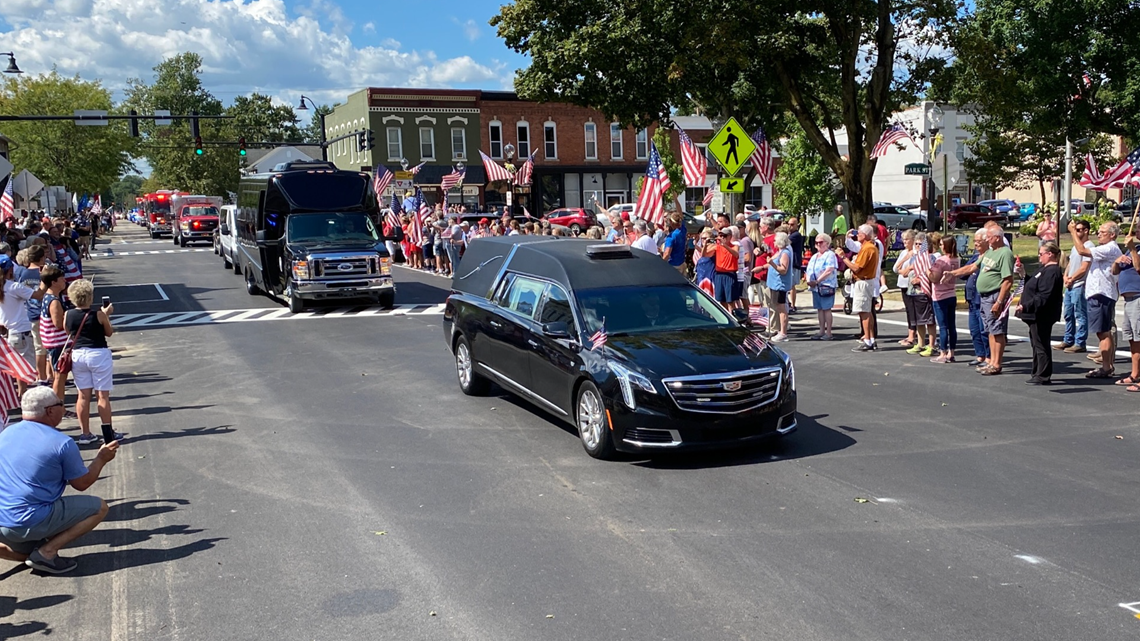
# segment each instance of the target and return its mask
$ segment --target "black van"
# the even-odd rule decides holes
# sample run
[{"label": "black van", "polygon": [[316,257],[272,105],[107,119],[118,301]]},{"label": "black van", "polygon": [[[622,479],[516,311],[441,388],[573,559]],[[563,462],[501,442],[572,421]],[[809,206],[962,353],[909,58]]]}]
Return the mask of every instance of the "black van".
[{"label": "black van", "polygon": [[365,173],[341,170],[326,162],[294,162],[278,165],[273,172],[246,176],[240,179],[235,230],[221,227],[220,234],[236,234],[235,268],[244,273],[247,291],[252,295],[263,292],[288,299],[290,312],[301,312],[307,300],[370,298],[386,308],[394,305],[395,287],[391,274],[391,262],[377,224],[379,209],[370,176]]}]

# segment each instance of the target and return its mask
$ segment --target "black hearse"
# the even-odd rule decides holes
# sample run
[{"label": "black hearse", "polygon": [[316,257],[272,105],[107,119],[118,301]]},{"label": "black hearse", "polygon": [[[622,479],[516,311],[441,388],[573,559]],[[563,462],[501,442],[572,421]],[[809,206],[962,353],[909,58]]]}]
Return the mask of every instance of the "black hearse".
[{"label": "black hearse", "polygon": [[292,313],[301,312],[307,300],[370,298],[386,308],[394,304],[395,287],[391,275],[391,262],[376,223],[379,209],[370,177],[367,173],[339,170],[328,162],[293,162],[277,166],[273,172],[245,176],[240,180],[235,231],[222,226],[220,234],[236,233],[235,268],[244,273],[247,291],[252,295],[262,291],[287,299]]},{"label": "black hearse", "polygon": [[575,424],[585,449],[593,457],[606,458],[616,451],[642,452],[722,446],[789,433],[797,429],[795,375],[790,357],[741,323],[659,257],[626,246],[544,236],[512,236],[472,240],[457,271],[444,311],[443,335],[454,356],[460,388],[468,396],[487,392],[491,380],[557,417]]}]

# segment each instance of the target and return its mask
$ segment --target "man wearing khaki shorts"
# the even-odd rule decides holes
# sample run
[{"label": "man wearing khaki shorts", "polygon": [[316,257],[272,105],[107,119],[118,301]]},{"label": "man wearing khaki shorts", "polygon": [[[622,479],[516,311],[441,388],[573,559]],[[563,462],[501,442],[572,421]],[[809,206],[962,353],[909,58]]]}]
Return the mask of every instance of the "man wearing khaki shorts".
[{"label": "man wearing khaki shorts", "polygon": [[852,310],[859,315],[862,331],[862,335],[858,346],[852,349],[853,352],[868,352],[876,350],[872,313],[875,298],[878,294],[879,286],[877,276],[880,259],[878,248],[874,241],[876,232],[871,225],[865,224],[858,227],[856,240],[859,245],[858,253],[851,259],[843,257],[846,267],[851,270],[854,281],[852,285]]}]

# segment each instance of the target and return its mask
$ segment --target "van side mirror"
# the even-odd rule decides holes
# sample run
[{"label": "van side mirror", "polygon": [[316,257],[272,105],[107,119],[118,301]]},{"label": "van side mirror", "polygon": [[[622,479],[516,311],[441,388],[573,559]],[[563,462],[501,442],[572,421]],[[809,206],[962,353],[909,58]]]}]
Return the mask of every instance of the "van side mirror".
[{"label": "van side mirror", "polygon": [[224,224],[223,224],[221,225],[220,226],[220,230],[219,230],[221,235],[230,235],[230,231],[228,225]]},{"label": "van side mirror", "polygon": [[732,314],[734,318],[744,326],[751,326],[751,321],[748,312],[740,308],[732,309]]},{"label": "van side mirror", "polygon": [[255,235],[255,242],[257,247],[262,248],[267,247],[266,235],[264,230],[258,230]]},{"label": "van side mirror", "polygon": [[570,338],[569,326],[566,322],[560,321],[551,322],[543,324],[543,332],[547,337],[554,338]]}]

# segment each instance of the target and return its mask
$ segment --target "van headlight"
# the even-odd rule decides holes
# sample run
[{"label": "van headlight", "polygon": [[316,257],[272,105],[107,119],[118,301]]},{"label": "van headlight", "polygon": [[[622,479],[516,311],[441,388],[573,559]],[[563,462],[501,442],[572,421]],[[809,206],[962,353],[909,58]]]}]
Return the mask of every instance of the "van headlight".
[{"label": "van headlight", "polygon": [[180,226],[183,230],[188,230],[190,226],[188,222],[182,222]]},{"label": "van headlight", "polygon": [[381,257],[380,260],[380,274],[386,276],[391,275],[391,259],[387,257]]},{"label": "van headlight", "polygon": [[622,393],[624,403],[632,410],[636,409],[635,388],[655,395],[657,391],[652,382],[645,376],[612,361],[608,361],[607,364],[618,380]]},{"label": "van headlight", "polygon": [[306,260],[295,260],[292,265],[293,276],[295,280],[308,280],[310,277],[310,273],[309,266]]}]

